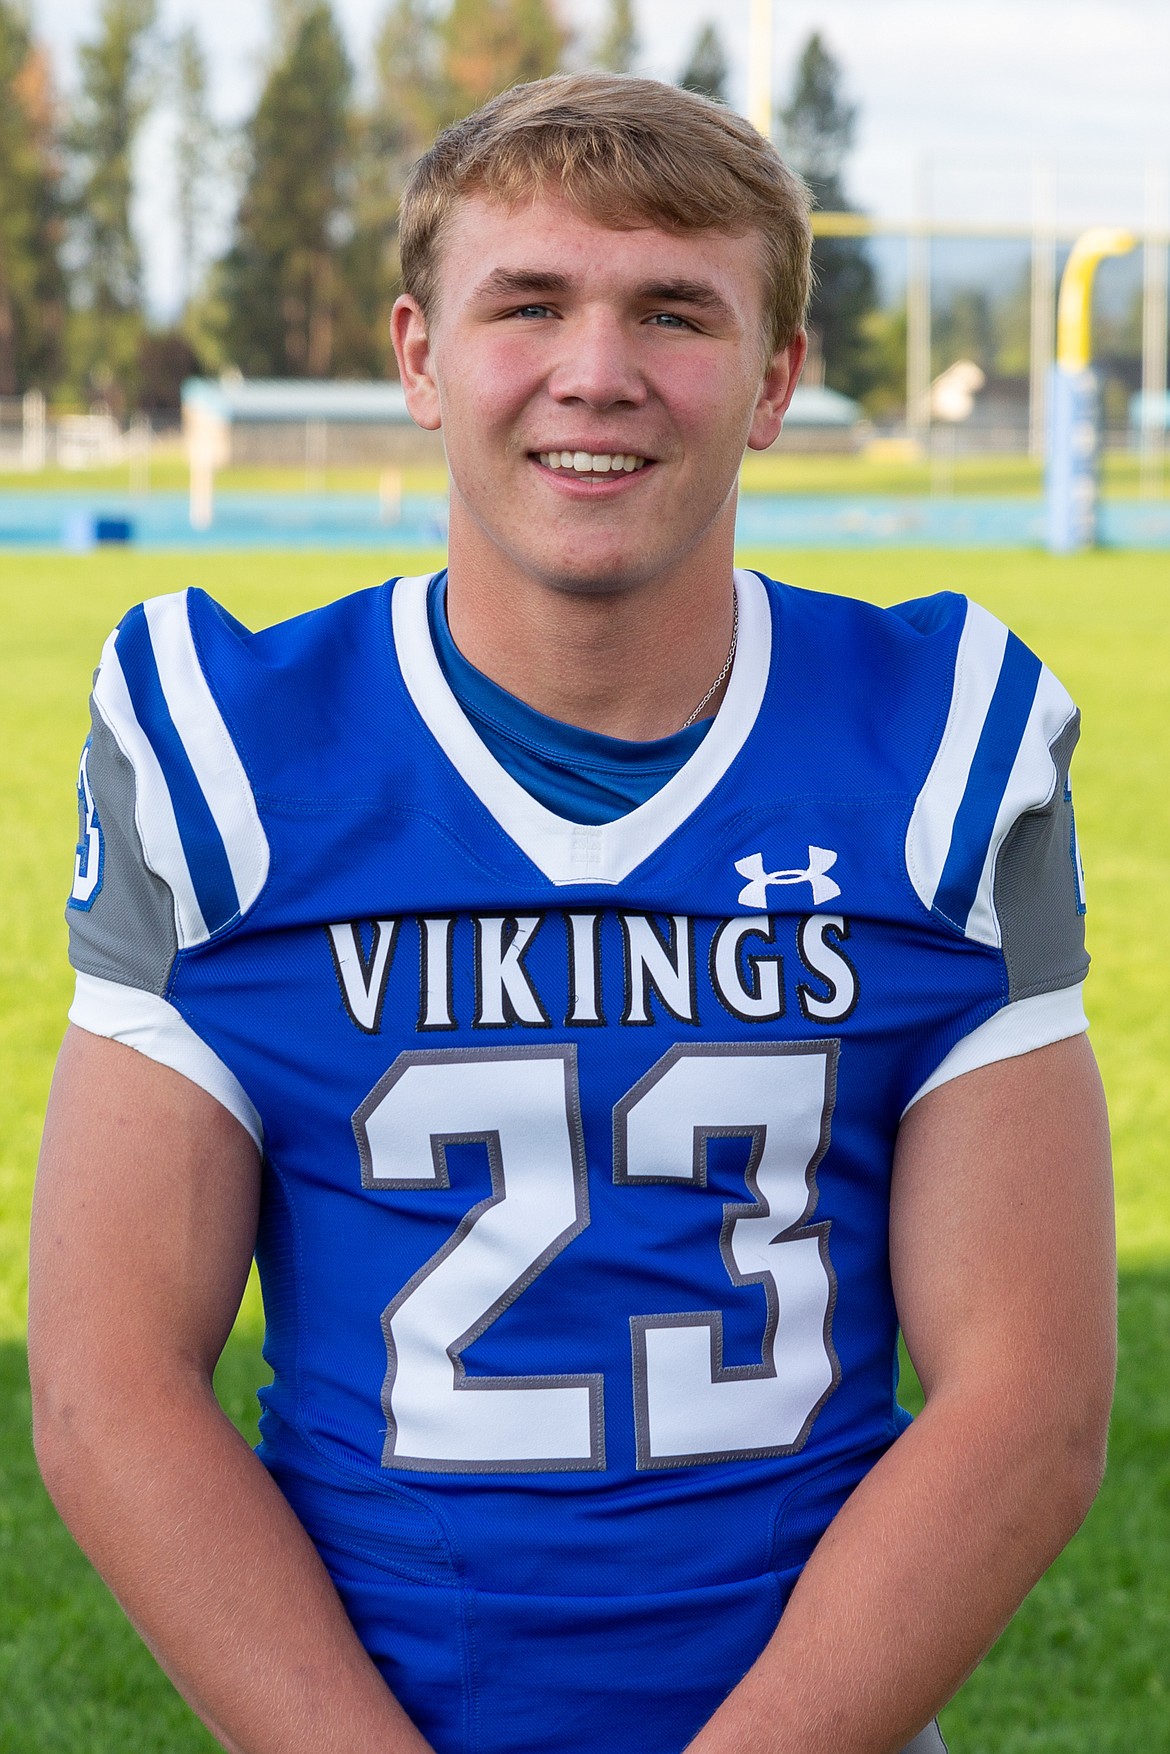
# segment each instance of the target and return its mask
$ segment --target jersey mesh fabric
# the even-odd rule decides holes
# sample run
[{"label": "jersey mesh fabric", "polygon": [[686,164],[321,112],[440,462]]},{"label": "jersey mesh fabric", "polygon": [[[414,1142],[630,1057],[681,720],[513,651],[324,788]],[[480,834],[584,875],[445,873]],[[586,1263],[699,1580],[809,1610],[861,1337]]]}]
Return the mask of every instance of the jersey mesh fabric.
[{"label": "jersey mesh fabric", "polygon": [[[1029,978],[1058,993],[1086,968],[1077,879],[1066,780],[1071,703],[1036,665],[1032,703],[999,684],[1008,640],[957,597],[886,611],[740,576],[742,625],[770,628],[760,686],[730,762],[718,767],[718,721],[674,778],[698,802],[657,839],[653,798],[641,857],[615,882],[549,872],[500,822],[494,757],[476,742],[440,746],[401,641],[428,641],[425,581],[401,581],[253,636],[194,591],[184,602],[193,646],[267,843],[264,885],[239,918],[173,952],[158,996],[232,1073],[262,1122],[266,1162],[258,1249],[267,1320],[262,1456],[322,1551],[363,1639],[439,1754],[592,1753],[633,1720],[644,1754],[677,1754],[767,1641],[798,1571],[839,1505],[905,1425],[895,1397],[897,1328],[886,1243],[891,1156],[902,1110],[958,1045],[1010,1007],[1014,913],[1044,891],[1045,932],[1026,923]],[[76,963],[118,968],[117,862],[70,920]],[[82,839],[128,807],[126,785],[107,787],[95,739]],[[155,878],[180,893],[199,845],[156,836]],[[120,748],[141,748],[135,732],[107,687],[98,711]],[[137,726],[167,778],[167,732]],[[232,793],[208,818],[251,824]],[[126,986],[142,986],[142,947],[124,956]],[[956,821],[964,855],[947,864]],[[1054,828],[1016,833],[1048,812]]]}]

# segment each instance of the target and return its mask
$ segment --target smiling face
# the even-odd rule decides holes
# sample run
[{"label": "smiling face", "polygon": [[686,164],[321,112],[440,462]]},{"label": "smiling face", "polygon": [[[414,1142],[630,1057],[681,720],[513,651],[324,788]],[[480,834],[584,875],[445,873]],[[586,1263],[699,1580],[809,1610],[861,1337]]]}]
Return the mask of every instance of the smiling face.
[{"label": "smiling face", "polygon": [[627,591],[657,581],[730,573],[738,468],[746,446],[764,448],[775,440],[803,358],[803,334],[770,361],[763,361],[763,275],[758,238],[709,232],[669,234],[648,226],[621,231],[602,226],[552,198],[510,208],[474,195],[461,202],[442,242],[437,305],[427,317],[409,296],[395,305],[394,334],[408,407],[419,425],[443,429],[451,481],[451,564],[506,583],[511,576],[569,592]]}]

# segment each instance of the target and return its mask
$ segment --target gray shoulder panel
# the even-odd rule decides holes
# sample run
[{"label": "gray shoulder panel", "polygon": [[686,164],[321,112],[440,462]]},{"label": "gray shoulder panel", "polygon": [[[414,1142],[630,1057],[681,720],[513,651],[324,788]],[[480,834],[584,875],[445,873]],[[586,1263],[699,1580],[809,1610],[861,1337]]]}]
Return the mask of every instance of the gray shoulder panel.
[{"label": "gray shoulder panel", "polygon": [[901,1754],[947,1754],[947,1748],[938,1726],[937,1721],[933,1721],[904,1748]]},{"label": "gray shoulder panel", "polygon": [[1084,938],[1084,913],[1068,776],[1069,764],[1079,733],[1079,715],[1074,715],[1050,749],[1059,776],[1049,805],[1022,815],[1007,836],[997,864],[994,888],[995,910],[1000,923],[1011,1001],[1077,984],[1083,979],[1089,964]]},{"label": "gray shoulder panel", "polygon": [[101,842],[101,885],[85,908],[67,906],[70,962],[77,971],[164,996],[177,949],[174,904],[170,887],[147,868],[135,823],[135,772],[116,742],[100,712],[95,709],[87,769]]}]

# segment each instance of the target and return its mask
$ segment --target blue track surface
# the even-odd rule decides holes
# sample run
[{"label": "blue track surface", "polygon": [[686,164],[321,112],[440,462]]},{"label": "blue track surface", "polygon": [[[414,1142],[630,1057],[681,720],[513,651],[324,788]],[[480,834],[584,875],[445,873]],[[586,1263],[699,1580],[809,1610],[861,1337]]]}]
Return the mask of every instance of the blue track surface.
[{"label": "blue track surface", "polygon": [[[96,519],[130,521],[134,546],[149,549],[355,548],[398,550],[442,546],[446,535],[446,502],[443,496],[404,496],[398,521],[384,522],[373,494],[222,493],[216,496],[214,523],[207,531],[191,530],[185,493],[139,495],[79,491],[0,493],[0,550],[42,550],[85,546],[85,529]],[[763,496],[745,495],[739,504],[738,539],[742,546],[1011,548],[1042,545],[1044,533],[1043,504],[1029,498]],[[1101,539],[1108,547],[1170,549],[1170,501],[1108,501],[1102,506]]]}]

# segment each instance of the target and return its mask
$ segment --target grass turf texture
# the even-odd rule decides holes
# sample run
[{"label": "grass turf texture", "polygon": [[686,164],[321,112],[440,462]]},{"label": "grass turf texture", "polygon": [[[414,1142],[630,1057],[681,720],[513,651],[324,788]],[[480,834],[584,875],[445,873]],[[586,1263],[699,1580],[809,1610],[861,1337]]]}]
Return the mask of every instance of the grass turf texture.
[{"label": "grass turf texture", "polygon": [[[954,495],[1039,496],[1044,489],[1042,461],[1019,453],[962,455],[954,459],[891,455],[880,450],[845,454],[788,451],[782,441],[774,451],[747,455],[740,480],[748,493],[808,495],[919,495],[936,491]],[[234,465],[216,473],[216,492],[309,492],[378,493],[382,471],[376,468]],[[85,498],[97,493],[135,491],[137,465],[125,463],[82,471],[68,471],[54,465],[33,474],[0,469],[0,492],[64,491]],[[1109,450],[1102,458],[1101,483],[1105,497],[1134,498],[1143,489],[1139,455],[1127,450]],[[172,442],[159,446],[148,466],[143,484],[152,491],[188,491],[188,466],[180,446]],[[403,493],[444,493],[448,482],[443,464],[420,461],[400,471]],[[1161,496],[1170,493],[1170,467],[1164,467],[1156,485]]]},{"label": "grass turf texture", "polygon": [[[1170,1197],[1162,1177],[1170,1118],[1170,1027],[1165,1006],[1170,961],[1161,924],[1170,903],[1170,807],[1162,780],[1164,679],[1170,668],[1170,573],[1160,556],[1100,554],[1063,562],[1032,554],[913,553],[744,555],[742,559],[812,588],[859,591],[885,603],[946,587],[968,591],[1010,622],[1061,675],[1083,707],[1087,733],[1075,766],[1078,815],[1089,874],[1092,1035],[1110,1092],[1118,1165],[1122,1336],[1120,1379],[1108,1480],[1088,1522],[944,1717],[954,1754],[1121,1754],[1166,1746],[1170,1601]],[[192,1754],[215,1746],[174,1694],[58,1522],[37,1480],[31,1453],[24,1344],[25,1230],[39,1123],[69,995],[61,910],[76,829],[74,781],[89,676],[106,632],[128,605],[144,596],[199,582],[253,627],[375,581],[378,570],[368,555],[287,555],[8,557],[0,564],[0,892],[8,902],[0,956],[0,1532],[0,1754]],[[258,1304],[251,1293],[216,1377],[229,1413],[253,1433],[253,1387],[260,1377]]]}]

